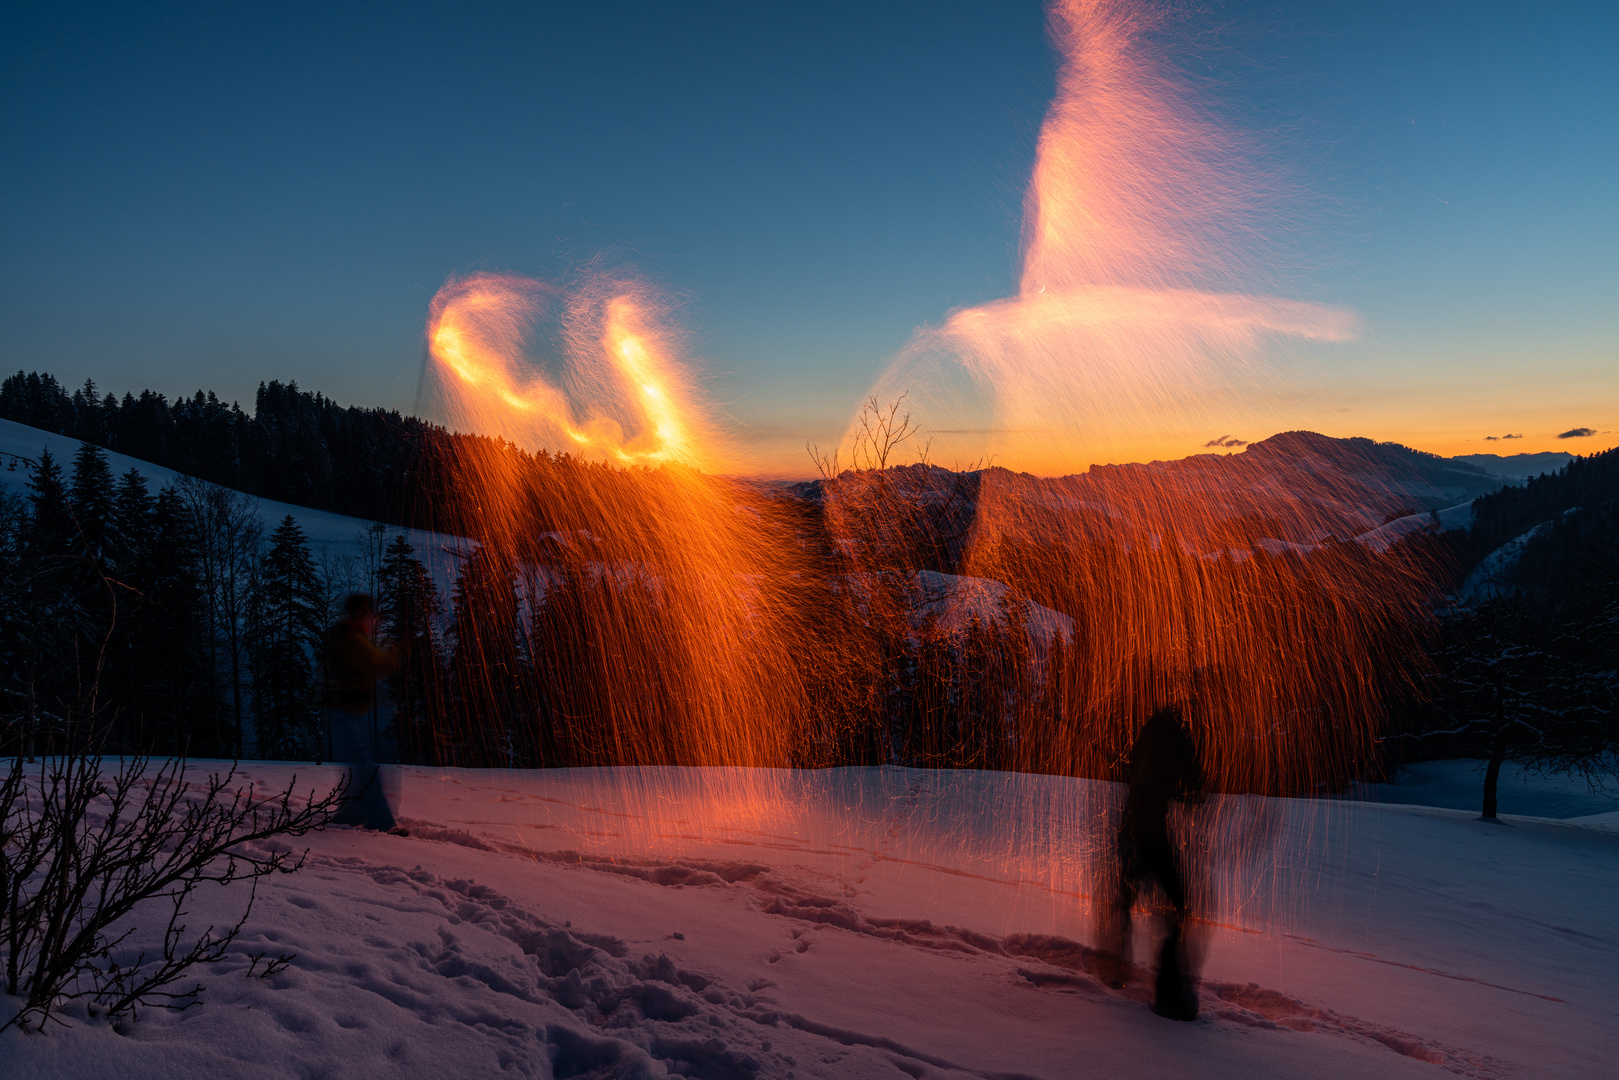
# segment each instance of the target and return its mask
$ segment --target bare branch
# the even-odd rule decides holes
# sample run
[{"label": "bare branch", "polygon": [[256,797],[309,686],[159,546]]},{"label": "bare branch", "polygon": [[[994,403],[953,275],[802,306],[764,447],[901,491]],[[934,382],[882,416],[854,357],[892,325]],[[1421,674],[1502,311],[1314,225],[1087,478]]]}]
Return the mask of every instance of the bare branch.
[{"label": "bare branch", "polygon": [[[195,1003],[200,988],[172,989],[191,968],[223,959],[251,913],[259,878],[301,869],[308,851],[261,850],[256,843],[274,837],[299,836],[322,826],[342,804],[346,780],[323,795],[296,796],[296,777],[277,793],[258,798],[252,785],[237,785],[235,767],[194,783],[184,760],[131,759],[109,775],[98,756],[79,754],[44,758],[35,771],[16,758],[0,787],[0,947],[5,953],[4,988],[25,1003],[0,1028],[42,1026],[65,999],[90,998],[111,1017],[134,1016],[140,1006],[184,1009]],[[226,929],[210,925],[194,935],[187,929],[187,902],[200,882],[228,884],[239,879],[252,884],[241,918]],[[155,903],[167,902],[167,915],[158,953],[120,961],[112,955],[135,930],[127,920]]]}]

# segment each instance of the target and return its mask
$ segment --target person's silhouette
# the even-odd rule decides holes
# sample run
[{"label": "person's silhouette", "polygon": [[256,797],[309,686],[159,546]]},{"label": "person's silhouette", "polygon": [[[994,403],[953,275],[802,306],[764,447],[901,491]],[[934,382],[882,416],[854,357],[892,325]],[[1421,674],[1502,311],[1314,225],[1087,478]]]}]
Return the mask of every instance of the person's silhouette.
[{"label": "person's silhouette", "polygon": [[345,617],[330,628],[325,643],[329,706],[325,711],[334,761],[349,765],[350,774],[345,803],[332,821],[388,832],[398,828],[383,791],[375,743],[368,719],[378,679],[396,669],[399,658],[393,650],[379,648],[370,641],[376,626],[375,604],[369,594],[355,593],[345,600]]},{"label": "person's silhouette", "polygon": [[1134,740],[1127,767],[1128,789],[1117,838],[1118,876],[1112,905],[1102,911],[1103,952],[1111,962],[1107,978],[1116,986],[1123,986],[1129,966],[1132,908],[1141,887],[1154,879],[1172,908],[1159,958],[1154,1011],[1171,1019],[1195,1020],[1198,1008],[1197,996],[1190,983],[1183,936],[1188,907],[1186,875],[1168,830],[1168,812],[1171,799],[1200,804],[1205,783],[1195,744],[1179,707],[1170,706],[1153,712]]}]

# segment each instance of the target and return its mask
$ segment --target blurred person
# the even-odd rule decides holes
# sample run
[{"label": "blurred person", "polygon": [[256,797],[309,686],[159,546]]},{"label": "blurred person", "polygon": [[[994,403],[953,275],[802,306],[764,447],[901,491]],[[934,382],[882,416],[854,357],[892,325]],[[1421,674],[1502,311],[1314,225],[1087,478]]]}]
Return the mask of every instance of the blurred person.
[{"label": "blurred person", "polygon": [[1166,1018],[1189,1021],[1197,1018],[1198,1006],[1185,940],[1188,900],[1186,868],[1168,829],[1169,801],[1202,804],[1206,784],[1193,739],[1180,707],[1170,706],[1153,712],[1133,742],[1127,766],[1128,790],[1117,836],[1117,875],[1111,904],[1102,906],[1100,933],[1105,982],[1121,988],[1127,979],[1131,953],[1131,912],[1140,890],[1155,881],[1171,908],[1158,960],[1153,1011]]},{"label": "blurred person", "polygon": [[359,826],[385,832],[401,832],[384,793],[373,727],[369,715],[374,704],[377,681],[398,667],[397,650],[380,648],[372,640],[378,618],[372,596],[356,592],[345,599],[344,616],[328,630],[325,641],[328,701],[325,714],[334,763],[345,764],[350,770],[345,804],[333,819],[334,823]]}]

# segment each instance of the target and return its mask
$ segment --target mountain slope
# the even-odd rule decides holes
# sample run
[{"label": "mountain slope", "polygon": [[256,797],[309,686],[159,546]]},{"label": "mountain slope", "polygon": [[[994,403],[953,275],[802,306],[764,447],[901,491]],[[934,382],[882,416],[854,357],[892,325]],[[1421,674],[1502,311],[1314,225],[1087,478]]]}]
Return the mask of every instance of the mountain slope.
[{"label": "mountain slope", "polygon": [[[266,535],[286,516],[291,515],[304,531],[316,560],[351,558],[377,522],[273,500],[250,497]],[[38,460],[42,450],[48,450],[65,472],[71,472],[72,462],[81,445],[79,440],[0,418],[0,490],[26,497],[31,463]],[[441,589],[448,590],[467,542],[461,538],[423,530],[386,526],[387,537],[403,533]],[[145,477],[152,492],[185,479],[179,472],[127,455],[110,452],[105,457],[115,478],[133,469]]]}]

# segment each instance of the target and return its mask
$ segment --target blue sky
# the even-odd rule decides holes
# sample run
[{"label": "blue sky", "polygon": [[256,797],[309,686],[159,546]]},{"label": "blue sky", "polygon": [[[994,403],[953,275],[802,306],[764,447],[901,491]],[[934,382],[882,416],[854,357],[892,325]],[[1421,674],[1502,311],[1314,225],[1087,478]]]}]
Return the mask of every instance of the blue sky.
[{"label": "blue sky", "polygon": [[[918,325],[1014,290],[1022,196],[1055,70],[1039,4],[869,4],[361,5],[12,5],[0,28],[0,369],[48,369],[72,385],[92,376],[105,390],[215,391],[248,404],[260,379],[292,379],[345,403],[413,407],[427,302],[449,275],[487,268],[555,279],[597,258],[631,268],[674,291],[715,395],[762,448],[833,440],[884,361]],[[1219,105],[1259,132],[1312,197],[1278,290],[1355,307],[1364,316],[1361,340],[1320,353],[1318,390],[1298,407],[1299,427],[1398,440],[1440,453],[1602,448],[1619,437],[1556,440],[1563,429],[1619,430],[1619,220],[1612,193],[1619,168],[1619,4],[1237,3],[1189,13],[1178,23],[1182,57]],[[1522,442],[1484,442],[1484,435],[1522,432]]]}]

